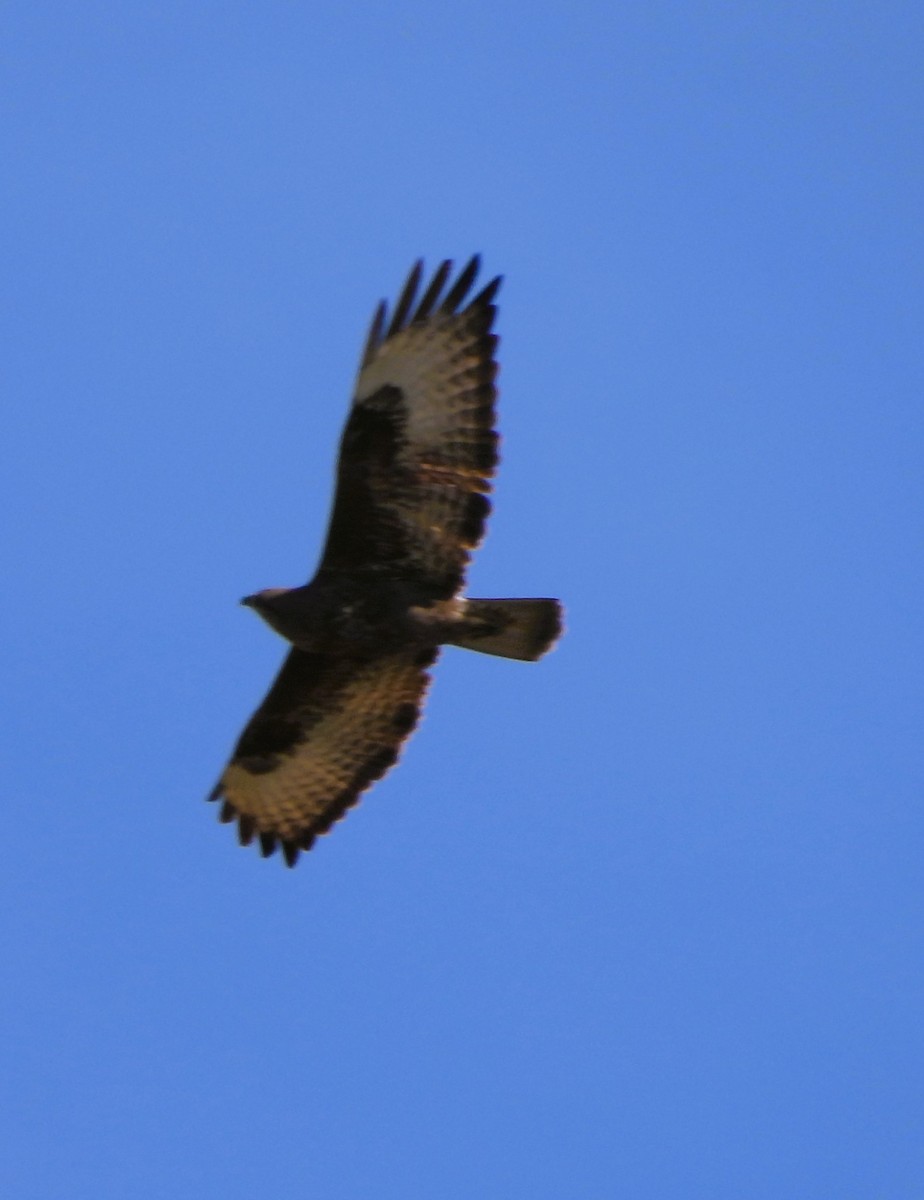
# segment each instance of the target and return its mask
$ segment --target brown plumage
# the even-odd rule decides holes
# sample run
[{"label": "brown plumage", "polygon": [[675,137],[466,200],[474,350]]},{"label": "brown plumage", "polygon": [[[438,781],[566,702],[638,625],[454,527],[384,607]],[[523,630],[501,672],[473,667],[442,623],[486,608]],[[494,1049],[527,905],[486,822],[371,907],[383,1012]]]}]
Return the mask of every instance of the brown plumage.
[{"label": "brown plumage", "polygon": [[432,665],[443,643],[526,661],[538,659],[561,634],[561,609],[555,599],[469,600],[460,595],[471,551],[481,540],[490,505],[486,495],[497,463],[494,302],[501,280],[496,278],[463,307],[480,265],[476,255],[443,295],[453,264],[443,262],[415,307],[423,266],[416,263],[389,320],[385,302],[377,309],[363,355],[352,407],[341,441],[336,491],[326,543],[315,578],[302,588],[265,590],[243,600],[293,645],[277,678],[244,731],[210,799],[222,800],[221,821],[237,821],[242,844],[257,839],[264,856],[280,845],[289,866],[396,761],[401,745],[416,725]]}]

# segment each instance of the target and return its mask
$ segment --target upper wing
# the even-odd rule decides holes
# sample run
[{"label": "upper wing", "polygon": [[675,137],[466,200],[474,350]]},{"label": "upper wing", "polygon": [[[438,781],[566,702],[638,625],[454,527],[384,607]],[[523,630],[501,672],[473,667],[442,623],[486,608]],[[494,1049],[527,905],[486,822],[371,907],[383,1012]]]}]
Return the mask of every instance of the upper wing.
[{"label": "upper wing", "polygon": [[224,798],[220,819],[227,822],[238,820],[240,842],[248,845],[257,833],[264,857],[272,853],[280,842],[288,866],[357,801],[362,791],[384,774],[396,760],[401,744],[415,727],[429,678],[426,669],[436,658],[436,651],[416,648],[362,662],[291,650],[266,698],[245,729],[210,799]]},{"label": "upper wing", "polygon": [[388,570],[418,584],[437,598],[448,598],[460,590],[470,552],[480,541],[490,505],[486,497],[497,461],[497,437],[494,427],[496,337],[490,332],[496,312],[493,301],[502,280],[496,278],[462,309],[480,265],[476,255],[441,299],[452,265],[444,261],[415,308],[423,264],[416,263],[386,328],[387,312],[384,302],[379,306],[369,334],[355,390],[353,406],[342,437],[334,507],[320,571]]}]

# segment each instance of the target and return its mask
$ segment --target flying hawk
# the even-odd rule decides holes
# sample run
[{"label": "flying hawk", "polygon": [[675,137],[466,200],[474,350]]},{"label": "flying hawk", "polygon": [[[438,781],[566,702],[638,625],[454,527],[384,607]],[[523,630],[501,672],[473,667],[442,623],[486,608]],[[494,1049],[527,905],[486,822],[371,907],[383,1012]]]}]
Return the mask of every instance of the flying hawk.
[{"label": "flying hawk", "polygon": [[490,505],[486,497],[498,460],[495,421],[496,336],[492,333],[499,276],[466,303],[480,265],[475,255],[448,289],[453,263],[444,260],[418,300],[423,263],[416,263],[390,317],[384,301],[377,308],[364,350],[351,411],[342,436],[333,509],[323,555],[314,579],[303,587],[266,589],[242,600],[292,645],[273,686],[244,730],[210,800],[221,800],[220,821],[237,822],[240,843],[257,840],[264,857],[280,846],[289,867],[395,762],[401,747],[417,723],[432,664],[444,643],[508,658],[534,662],[546,652],[561,633],[561,607],[555,599],[466,599],[461,594],[470,553],[482,538]]}]

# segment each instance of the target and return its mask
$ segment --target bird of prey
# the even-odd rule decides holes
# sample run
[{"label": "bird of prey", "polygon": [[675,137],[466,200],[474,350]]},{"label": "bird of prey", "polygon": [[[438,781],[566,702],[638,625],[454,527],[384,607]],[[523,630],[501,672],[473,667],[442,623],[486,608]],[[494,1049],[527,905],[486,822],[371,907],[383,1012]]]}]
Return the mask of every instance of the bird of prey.
[{"label": "bird of prey", "polygon": [[277,677],[242,734],[210,798],[221,802],[220,821],[237,823],[241,845],[256,840],[264,857],[279,847],[289,867],[391,766],[418,720],[432,665],[443,643],[508,658],[534,662],[546,652],[561,633],[561,607],[555,599],[466,599],[462,594],[466,565],[483,534],[490,505],[486,495],[498,461],[495,421],[496,336],[492,333],[499,276],[468,300],[480,265],[476,255],[452,282],[452,261],[443,261],[418,300],[423,267],[416,263],[390,316],[384,301],[377,308],[365,345],[350,413],[341,440],[335,495],[326,543],[315,577],[303,587],[265,589],[242,600],[292,645]]}]

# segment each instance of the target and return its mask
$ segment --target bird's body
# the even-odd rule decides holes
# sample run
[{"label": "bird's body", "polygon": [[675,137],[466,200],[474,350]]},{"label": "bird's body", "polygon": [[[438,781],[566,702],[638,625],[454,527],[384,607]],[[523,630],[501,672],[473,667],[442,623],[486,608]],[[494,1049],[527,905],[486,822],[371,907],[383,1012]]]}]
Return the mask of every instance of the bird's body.
[{"label": "bird's body", "polygon": [[371,572],[359,578],[339,574],[318,578],[303,586],[291,589],[271,589],[244,600],[278,633],[301,650],[360,658],[368,654],[393,648],[419,639],[413,616],[416,599],[413,589],[401,581],[378,576]]},{"label": "bird's body", "polygon": [[554,599],[470,600],[462,595],[465,567],[484,530],[491,476],[496,466],[493,303],[501,279],[496,279],[461,310],[478,268],[475,257],[443,297],[452,264],[444,262],[415,308],[422,265],[413,270],[386,330],[385,304],[379,307],[366,345],[353,405],[341,442],[336,495],[326,544],[316,576],[304,587],[267,589],[244,600],[293,646],[272,688],[246,728],[211,798],[223,799],[222,820],[237,820],[242,843],[258,837],[264,855],[280,845],[290,866],[392,763],[417,721],[431,665],[445,642],[504,657],[535,661],[560,635],[560,606]]}]

